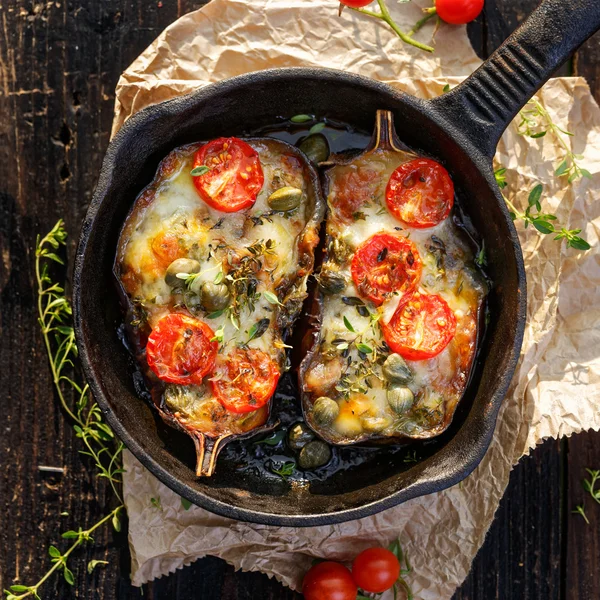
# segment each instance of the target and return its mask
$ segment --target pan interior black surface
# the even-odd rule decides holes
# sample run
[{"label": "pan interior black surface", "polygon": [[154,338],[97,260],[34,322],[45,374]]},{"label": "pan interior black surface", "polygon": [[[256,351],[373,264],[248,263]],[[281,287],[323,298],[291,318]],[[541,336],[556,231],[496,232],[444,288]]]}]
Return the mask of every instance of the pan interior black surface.
[{"label": "pan interior black surface", "polygon": [[[394,493],[407,497],[456,482],[471,471],[487,444],[494,425],[497,402],[489,402],[507,383],[497,376],[501,366],[509,370],[518,329],[520,302],[520,271],[510,224],[487,179],[468,154],[441,130],[434,132],[434,125],[419,111],[421,104],[382,85],[329,71],[286,70],[246,77],[244,82],[226,82],[210,90],[152,108],[134,117],[116,138],[106,160],[98,190],[102,202],[94,202],[93,227],[86,225],[88,237],[78,256],[77,316],[88,373],[111,424],[143,462],[169,485],[194,502],[229,515],[260,521],[311,524],[325,514],[339,520],[372,512],[371,504],[387,497],[388,506],[397,502]],[[449,432],[418,453],[431,457],[407,469],[403,455],[395,450],[374,450],[372,459],[329,478],[292,486],[275,476],[267,480],[254,469],[236,470],[234,462],[245,458],[227,450],[214,478],[197,480],[194,475],[189,443],[161,423],[149,406],[135,394],[132,381],[130,360],[115,331],[121,317],[116,294],[105,293],[112,288],[111,271],[119,230],[135,197],[151,180],[159,162],[172,148],[195,140],[230,135],[270,125],[274,116],[308,112],[351,124],[367,132],[373,125],[377,108],[393,110],[399,135],[413,148],[442,160],[454,177],[461,206],[488,247],[489,273],[496,284],[488,299],[492,315],[489,338],[497,343],[484,342],[481,355],[486,360],[476,371],[460,414]],[[244,98],[252,98],[255,108],[250,116]],[[344,101],[332,102],[334,96],[344,97]],[[272,95],[271,88],[282,90]]]}]

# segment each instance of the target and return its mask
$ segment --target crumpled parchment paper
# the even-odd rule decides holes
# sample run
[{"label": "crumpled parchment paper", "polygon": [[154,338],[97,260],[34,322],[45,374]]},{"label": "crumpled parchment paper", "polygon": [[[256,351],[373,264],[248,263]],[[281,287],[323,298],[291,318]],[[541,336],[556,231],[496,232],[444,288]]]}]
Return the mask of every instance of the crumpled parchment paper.
[{"label": "crumpled parchment paper", "polygon": [[[600,128],[600,111],[582,78],[564,78],[550,81],[538,96],[556,122],[576,135],[568,140],[575,152],[585,155],[581,165],[592,173],[593,179],[581,179],[570,185],[552,174],[564,153],[553,134],[535,140],[518,135],[515,124],[510,126],[498,146],[497,161],[508,169],[506,195],[521,209],[526,204],[529,191],[538,182],[544,183],[543,209],[556,214],[562,226],[579,229],[594,248],[584,254],[518,224],[528,278],[528,317],[521,359],[510,390],[502,406],[492,444],[481,464],[460,486],[414,500],[374,516],[344,524],[310,528],[279,528],[238,522],[214,515],[194,505],[186,511],[179,497],[153,477],[131,454],[125,453],[124,493],[128,512],[133,584],[138,585],[173,571],[207,554],[218,556],[240,569],[261,571],[298,590],[314,556],[349,561],[360,550],[374,544],[385,545],[399,536],[415,567],[409,579],[417,599],[438,600],[449,599],[466,576],[488,530],[514,464],[541,440],[600,427]],[[402,44],[384,25],[346,10],[338,20],[336,0],[213,0],[209,5],[174,22],[125,72],[118,83],[113,134],[130,115],[148,105],[197,89],[201,85],[246,72],[279,66],[324,66],[343,69],[380,79],[413,94],[429,98],[440,94],[445,84],[454,85],[479,65],[463,27],[443,26],[437,35],[437,52],[433,56]],[[419,16],[418,6],[394,2],[390,8],[403,28],[408,30]],[[428,42],[431,27],[421,31],[418,38]],[[159,508],[150,500],[160,498]]]}]

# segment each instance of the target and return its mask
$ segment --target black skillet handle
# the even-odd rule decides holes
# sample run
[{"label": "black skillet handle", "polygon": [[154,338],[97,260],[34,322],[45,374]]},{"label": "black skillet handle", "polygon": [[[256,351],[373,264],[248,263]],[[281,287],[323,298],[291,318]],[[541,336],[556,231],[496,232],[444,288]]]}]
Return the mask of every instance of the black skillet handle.
[{"label": "black skillet handle", "polygon": [[517,113],[563,62],[588,38],[600,28],[600,0],[544,0],[522,25],[465,81],[447,93],[430,102],[450,121],[488,157],[492,158],[501,135]]}]

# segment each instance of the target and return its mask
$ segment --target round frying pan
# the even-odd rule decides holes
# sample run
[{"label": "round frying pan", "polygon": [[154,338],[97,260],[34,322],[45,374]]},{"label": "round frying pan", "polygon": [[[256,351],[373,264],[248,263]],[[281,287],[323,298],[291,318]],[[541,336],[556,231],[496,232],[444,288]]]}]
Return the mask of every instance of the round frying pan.
[{"label": "round frying pan", "polygon": [[[191,94],[147,108],[128,120],[110,144],[83,228],[77,254],[74,278],[75,331],[85,374],[110,426],[144,465],[171,489],[198,505],[227,517],[274,525],[305,526],[340,522],[370,515],[412,498],[447,488],[465,478],[480,462],[491,440],[499,408],[512,376],[522,343],[526,303],[525,271],[517,235],[493,176],[492,159],[498,139],[517,112],[554,71],[581,44],[600,27],[600,2],[596,0],[546,0],[510,38],[465,82],[444,95],[430,101],[420,100],[364,77],[326,69],[279,69],[248,74],[211,85]],[[188,442],[173,438],[154,412],[135,392],[129,357],[116,332],[121,316],[111,274],[119,230],[136,196],[152,179],[160,160],[173,148],[192,141],[239,134],[272,124],[276,116],[311,113],[347,122],[367,132],[372,129],[377,109],[392,110],[400,139],[415,150],[434,157],[446,165],[454,180],[459,206],[486,245],[489,275],[494,283],[488,302],[492,318],[480,350],[480,360],[453,424],[429,457],[408,469],[399,458],[378,459],[305,486],[290,485],[221,464],[212,478],[195,478],[193,461],[186,452]]]}]

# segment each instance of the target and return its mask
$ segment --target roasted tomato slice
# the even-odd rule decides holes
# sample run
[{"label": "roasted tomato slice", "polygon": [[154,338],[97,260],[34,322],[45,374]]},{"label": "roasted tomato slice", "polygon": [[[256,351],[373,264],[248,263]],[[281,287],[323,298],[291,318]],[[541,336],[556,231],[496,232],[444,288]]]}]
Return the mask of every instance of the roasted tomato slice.
[{"label": "roasted tomato slice", "polygon": [[235,413],[245,413],[259,409],[267,403],[275,391],[280,374],[277,365],[266,353],[256,349],[246,349],[238,348],[226,357],[222,363],[217,365],[215,377],[211,381],[214,394],[218,401],[229,411]]},{"label": "roasted tomato slice", "polygon": [[235,212],[249,207],[253,205],[263,185],[264,176],[258,153],[248,144],[239,138],[218,138],[202,146],[197,152],[194,158],[194,167],[206,166],[209,170],[204,174],[193,177],[195,186],[202,199],[213,208],[225,212]]},{"label": "roasted tomato slice", "polygon": [[149,367],[161,380],[173,383],[187,385],[193,384],[200,385],[204,376],[213,369],[218,349],[218,343],[212,341],[215,332],[205,323],[187,315],[172,313],[161,318],[150,333],[146,347],[146,356]]},{"label": "roasted tomato slice", "polygon": [[389,210],[397,219],[410,226],[417,228],[427,228],[437,225],[448,216],[452,208],[454,200],[454,188],[452,180],[444,167],[433,160],[420,158],[410,161],[399,166],[390,177],[386,190],[386,202]]},{"label": "roasted tomato slice", "polygon": [[386,343],[392,351],[409,360],[423,360],[431,358],[439,354],[449,343],[455,335],[457,322],[454,314],[444,299],[437,295],[427,295],[414,293],[399,304],[398,308],[388,323],[382,323],[382,329]]},{"label": "roasted tomato slice", "polygon": [[395,292],[409,293],[416,288],[421,276],[422,267],[418,251],[415,245],[407,238],[382,232],[374,235],[358,247],[351,262],[351,275],[360,295],[379,305],[391,294]]}]

